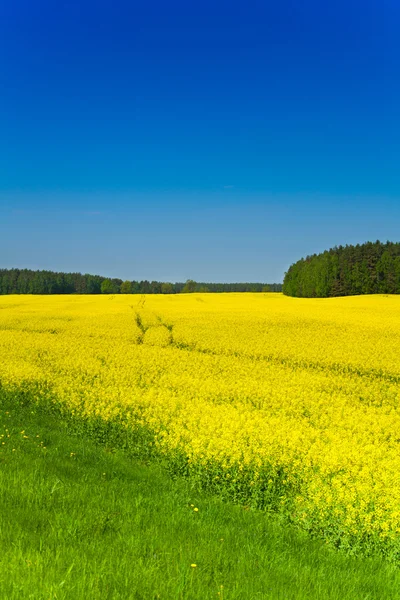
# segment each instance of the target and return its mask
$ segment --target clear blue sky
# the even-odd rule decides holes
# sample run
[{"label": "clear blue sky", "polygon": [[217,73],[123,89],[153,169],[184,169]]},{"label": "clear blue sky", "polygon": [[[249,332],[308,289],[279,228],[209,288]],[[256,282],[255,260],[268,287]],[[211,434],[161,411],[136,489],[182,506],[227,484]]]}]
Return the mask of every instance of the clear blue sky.
[{"label": "clear blue sky", "polygon": [[0,6],[0,266],[89,272],[130,279],[233,281],[282,281],[284,270],[300,257],[339,244],[400,238],[400,5],[397,0],[311,0],[166,2],[81,0],[76,2],[5,0]]}]

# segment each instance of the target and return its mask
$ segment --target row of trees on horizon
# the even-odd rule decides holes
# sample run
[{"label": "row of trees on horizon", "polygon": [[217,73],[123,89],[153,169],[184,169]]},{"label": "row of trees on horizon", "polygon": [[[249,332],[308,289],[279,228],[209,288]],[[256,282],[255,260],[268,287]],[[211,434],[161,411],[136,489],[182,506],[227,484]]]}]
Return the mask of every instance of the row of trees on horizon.
[{"label": "row of trees on horizon", "polygon": [[17,269],[0,269],[0,295],[11,294],[117,294],[169,294],[203,292],[282,292],[282,284],[276,283],[269,284],[261,283],[200,283],[193,280],[175,283],[141,280],[143,281],[125,281],[115,278],[107,278],[102,276],[77,273],[66,273],[41,270]]},{"label": "row of trees on horizon", "polygon": [[284,277],[283,293],[290,296],[301,297],[329,297],[379,293],[384,294],[400,294],[400,243],[389,242],[383,243],[379,241],[355,245],[338,246],[324,252],[303,258],[291,265]]}]

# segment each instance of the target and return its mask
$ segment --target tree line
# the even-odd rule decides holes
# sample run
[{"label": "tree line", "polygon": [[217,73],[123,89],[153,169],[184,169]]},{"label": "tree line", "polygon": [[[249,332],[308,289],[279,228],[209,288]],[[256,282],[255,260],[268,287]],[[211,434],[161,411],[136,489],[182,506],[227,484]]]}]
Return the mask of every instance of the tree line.
[{"label": "tree line", "polygon": [[202,292],[241,292],[282,291],[282,284],[244,283],[201,283],[190,280],[175,283],[141,280],[143,281],[126,281],[116,278],[107,278],[102,276],[89,274],[56,272],[43,270],[15,269],[0,269],[0,295],[9,294],[115,294],[123,293],[128,294],[168,294]]},{"label": "tree line", "polygon": [[285,274],[283,286],[283,293],[289,296],[302,297],[329,297],[378,293],[389,294],[400,294],[400,243],[389,242],[383,243],[379,241],[355,245],[337,246],[320,254],[316,254],[303,258],[291,265]]}]

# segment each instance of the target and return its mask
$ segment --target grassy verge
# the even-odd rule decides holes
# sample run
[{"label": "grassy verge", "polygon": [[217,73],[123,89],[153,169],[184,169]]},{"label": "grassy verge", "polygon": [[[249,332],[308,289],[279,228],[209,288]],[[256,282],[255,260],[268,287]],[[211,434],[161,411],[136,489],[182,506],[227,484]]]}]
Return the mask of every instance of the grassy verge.
[{"label": "grassy verge", "polygon": [[391,600],[400,599],[400,570],[378,559],[350,558],[328,549],[323,543],[311,540],[299,531],[283,526],[263,513],[226,503],[194,488],[188,479],[170,479],[157,464],[140,462],[119,451],[97,445],[85,435],[72,435],[66,422],[41,408],[24,402],[0,390],[0,559],[0,598],[44,600],[134,599],[139,600],[197,600],[218,599]]}]

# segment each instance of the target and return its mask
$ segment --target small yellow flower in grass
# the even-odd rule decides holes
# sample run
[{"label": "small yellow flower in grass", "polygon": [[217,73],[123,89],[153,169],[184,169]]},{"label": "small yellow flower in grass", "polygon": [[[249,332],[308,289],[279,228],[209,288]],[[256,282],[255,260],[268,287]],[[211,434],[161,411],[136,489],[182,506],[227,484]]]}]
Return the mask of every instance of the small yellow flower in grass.
[{"label": "small yellow flower in grass", "polygon": [[193,563],[191,565],[192,568],[196,568],[197,566],[197,564]]},{"label": "small yellow flower in grass", "polygon": [[192,510],[194,510],[194,512],[198,512],[200,510],[196,507]]}]

